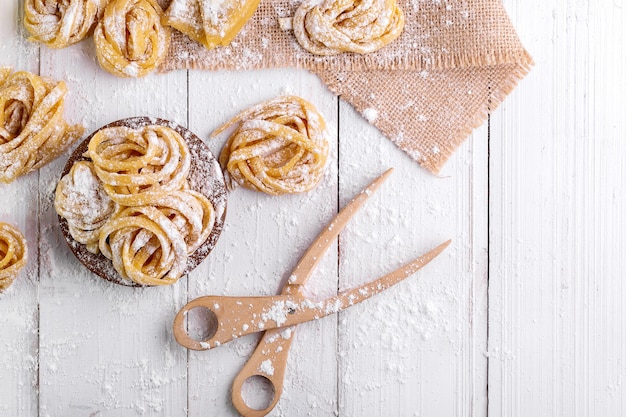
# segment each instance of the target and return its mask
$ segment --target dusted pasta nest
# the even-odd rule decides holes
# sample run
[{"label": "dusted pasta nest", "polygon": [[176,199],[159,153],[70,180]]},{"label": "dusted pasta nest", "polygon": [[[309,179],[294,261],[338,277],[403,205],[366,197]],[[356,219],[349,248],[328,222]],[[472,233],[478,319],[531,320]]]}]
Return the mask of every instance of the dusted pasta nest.
[{"label": "dusted pasta nest", "polygon": [[93,163],[89,161],[77,161],[72,166],[69,172],[58,183],[55,196],[55,208],[58,214],[66,220],[70,235],[77,241],[85,245],[89,251],[97,254],[99,250],[99,244],[100,230],[117,210],[117,205],[106,193],[103,185],[96,175]]},{"label": "dusted pasta nest", "polygon": [[71,249],[80,261],[96,274],[115,283],[134,286],[168,285],[173,283],[196,267],[212,250],[222,230],[226,211],[226,194],[224,180],[218,163],[206,145],[191,132],[180,126],[164,120],[141,117],[114,122],[96,131],[76,149],[67,164],[56,190],[55,203],[62,231]]},{"label": "dusted pasta nest", "polygon": [[227,173],[227,183],[230,188],[239,185],[273,195],[306,192],[315,187],[323,177],[328,154],[328,142],[325,119],[312,104],[301,98],[294,96],[283,96],[261,103],[246,110],[216,130],[211,136],[216,136],[233,125],[237,125],[220,154],[220,163]]},{"label": "dusted pasta nest", "polygon": [[345,52],[364,54],[375,52],[392,42],[400,36],[404,27],[404,14],[394,0],[324,0],[320,3],[316,0],[305,0],[298,8],[293,18],[292,27],[297,40],[304,49],[316,55],[333,55]]},{"label": "dusted pasta nest", "polygon": [[24,24],[31,36],[31,40],[39,41],[52,48],[63,48],[78,42],[87,36],[100,17],[108,0],[25,0],[24,5]]},{"label": "dusted pasta nest", "polygon": [[103,18],[99,22],[94,32],[97,59],[102,67],[116,76],[125,77],[142,77],[155,70],[167,54],[170,40],[170,29],[163,24],[164,14],[156,0],[112,0],[106,7]]},{"label": "dusted pasta nest", "polygon": [[80,125],[69,125],[63,117],[65,96],[68,88],[63,81],[56,81],[27,72],[13,72],[9,67],[0,67],[0,182],[9,183],[17,178],[39,168],[56,158],[83,134],[84,128]]},{"label": "dusted pasta nest", "polygon": [[13,282],[22,268],[24,267],[27,261],[27,250],[26,241],[22,233],[15,227],[6,223],[0,222],[0,292],[6,290]]}]

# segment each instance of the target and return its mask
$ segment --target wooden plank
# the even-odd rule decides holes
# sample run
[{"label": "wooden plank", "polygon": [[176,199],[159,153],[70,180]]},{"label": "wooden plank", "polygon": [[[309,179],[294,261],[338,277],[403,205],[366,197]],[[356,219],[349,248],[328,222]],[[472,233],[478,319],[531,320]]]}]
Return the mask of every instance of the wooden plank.
[{"label": "wooden plank", "polygon": [[[237,189],[229,194],[226,226],[214,252],[200,268],[196,279],[190,282],[189,298],[212,294],[237,295],[268,295],[277,293],[300,257],[321,229],[337,212],[337,99],[324,88],[316,77],[304,71],[283,69],[251,72],[190,72],[189,93],[190,127],[205,140],[217,156],[227,137],[208,140],[210,133],[217,127],[249,106],[282,94],[295,94],[312,102],[326,118],[331,134],[329,164],[326,175],[319,186],[308,194],[274,197],[244,189]],[[270,415],[331,415],[336,409],[336,322],[332,318],[298,326],[291,351],[282,399]],[[211,415],[237,415],[229,400],[232,381],[256,345],[257,337],[250,336],[241,338],[211,351],[189,353],[189,416]],[[306,286],[314,297],[324,297],[334,293],[337,287],[337,248],[333,245]],[[260,396],[259,386],[252,386],[249,395]]]},{"label": "wooden plank", "polygon": [[[52,202],[54,190],[66,158],[61,159],[42,170],[40,180],[41,258],[40,395],[42,415],[89,415],[126,416],[132,414],[151,416],[183,416],[187,405],[187,362],[185,353],[179,350],[171,334],[171,324],[175,313],[185,300],[186,279],[166,288],[133,289],[108,283],[92,274],[74,258],[61,236]],[[184,124],[187,116],[186,93],[186,72],[149,76],[143,79],[119,79],[100,69],[96,63],[93,42],[90,38],[81,43],[62,50],[52,50],[41,47],[41,72],[46,75],[67,80],[69,91],[66,113],[69,120],[83,123],[88,133],[109,122],[126,117],[143,115],[160,117]]]},{"label": "wooden plank", "polygon": [[486,166],[487,126],[478,129],[447,165],[441,178],[434,177],[398,149],[371,126],[347,104],[342,102],[340,117],[340,198],[343,205],[367,183],[390,166],[395,167],[395,172],[342,234],[340,242],[340,288],[348,288],[372,280],[451,238],[454,242],[443,254],[415,275],[375,298],[340,313],[338,350],[339,364],[340,415],[393,416],[433,415],[480,416],[486,414],[486,360],[483,355],[486,347],[486,247],[487,243]]},{"label": "wooden plank", "polygon": [[537,64],[534,70],[492,118],[490,181],[490,276],[489,413],[500,416],[529,416],[625,415],[626,388],[622,382],[626,369],[624,342],[626,326],[623,304],[626,293],[623,281],[624,225],[626,178],[624,165],[626,126],[624,111],[626,104],[624,28],[626,10],[621,3],[610,1],[587,2],[559,1],[555,4],[534,1],[529,4],[508,0],[505,4]]},{"label": "wooden plank", "polygon": [[[32,173],[11,183],[1,185],[3,203],[0,206],[0,221],[11,223],[20,229],[26,237],[29,253],[28,264],[9,290],[0,295],[0,391],[0,415],[38,415],[37,387],[38,383],[38,359],[37,355],[39,315],[37,297],[38,271],[38,242],[37,195],[38,173]],[[0,15],[0,66],[11,66],[15,70],[25,70],[38,73],[39,67],[38,47],[26,41],[22,23],[22,2],[6,2],[3,6]]]}]

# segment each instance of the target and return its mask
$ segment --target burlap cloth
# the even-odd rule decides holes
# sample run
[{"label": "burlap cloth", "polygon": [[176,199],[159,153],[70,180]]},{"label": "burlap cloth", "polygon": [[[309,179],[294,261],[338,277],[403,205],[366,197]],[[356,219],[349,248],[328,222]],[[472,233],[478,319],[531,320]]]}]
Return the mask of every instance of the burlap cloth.
[{"label": "burlap cloth", "polygon": [[[331,57],[317,57],[301,49],[292,32],[280,29],[278,19],[292,16],[300,1],[280,0],[263,0],[253,17],[230,45],[210,51],[175,30],[168,57],[159,70],[190,69],[253,69],[279,67],[295,67],[309,69],[318,75],[330,90],[352,105],[397,146],[431,172],[437,173],[453,152],[475,128],[479,126],[530,69],[532,59],[522,45],[502,5],[500,0],[397,0],[406,17],[406,25],[401,37],[378,52],[368,55],[344,54]],[[359,141],[358,136],[345,139]]]}]

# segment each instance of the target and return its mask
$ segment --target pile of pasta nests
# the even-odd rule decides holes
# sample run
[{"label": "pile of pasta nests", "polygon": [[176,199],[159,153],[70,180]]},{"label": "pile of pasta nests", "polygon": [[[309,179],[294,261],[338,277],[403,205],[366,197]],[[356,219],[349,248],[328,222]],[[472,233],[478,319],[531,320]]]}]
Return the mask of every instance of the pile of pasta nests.
[{"label": "pile of pasta nests", "polygon": [[[216,220],[211,202],[188,186],[187,177],[192,162],[184,140],[174,130],[157,125],[141,129],[125,127],[98,130],[92,137],[87,154],[90,161],[78,161],[57,185],[55,205],[58,214],[67,220],[72,237],[93,253],[100,252],[109,259],[120,276],[141,285],[161,285],[175,283],[182,274],[190,254],[206,240]],[[244,111],[215,131],[213,137],[227,130],[232,130],[219,159],[231,190],[239,186],[273,195],[307,192],[315,187],[323,177],[328,155],[328,134],[324,118],[312,104],[297,96],[282,96],[263,102]],[[44,165],[59,156],[83,134],[84,127],[67,123],[63,116],[66,83],[26,72],[14,72],[8,68],[0,68],[0,151],[1,181],[10,182]],[[6,290],[26,263],[27,253],[25,238],[14,226],[3,224],[0,228],[0,291]]]},{"label": "pile of pasta nests", "polygon": [[[155,70],[167,56],[171,34],[170,27],[179,30],[208,49],[228,45],[251,17],[259,6],[260,0],[225,0],[218,3],[195,0],[173,0],[165,12],[155,0],[73,0],[65,3],[54,0],[26,0],[24,23],[33,40],[41,42],[52,48],[63,48],[80,41],[93,32],[98,62],[104,69],[120,77],[141,77]],[[321,2],[314,0],[304,0],[292,18],[276,22],[284,29],[291,29],[299,44],[310,53],[323,56],[348,52],[365,54],[377,51],[399,37],[404,27],[404,15],[395,0],[326,0]]]},{"label": "pile of pasta nests", "polygon": [[215,209],[207,197],[189,187],[188,176],[191,166],[191,156],[185,141],[179,133],[167,126],[149,125],[134,128],[126,126],[107,127],[96,132],[91,139],[85,156],[90,159],[75,162],[70,171],[58,182],[55,198],[55,208],[58,214],[67,220],[71,236],[94,253],[100,252],[109,259],[120,276],[141,285],[167,285],[176,282],[182,275],[187,263],[187,259],[209,236],[215,223]]},{"label": "pile of pasta nests", "polygon": [[[192,163],[189,151],[182,137],[170,127],[147,124],[143,127],[119,126],[102,128],[91,137],[84,160],[76,161],[56,187],[55,209],[68,223],[70,236],[93,253],[100,253],[112,262],[114,268],[121,277],[140,285],[170,285],[183,275],[188,259],[210,234],[215,222],[215,209],[207,198],[189,187],[187,177]],[[322,179],[328,156],[328,140],[325,120],[312,104],[296,96],[285,96],[269,100],[244,111],[215,131],[214,136],[236,125],[220,155],[220,163],[225,170],[229,189],[240,186],[274,195],[305,192],[314,188]]]},{"label": "pile of pasta nests", "polygon": [[[120,275],[142,285],[171,284],[180,278],[188,255],[206,236],[215,219],[211,204],[187,186],[184,141],[180,142],[166,129],[157,128],[143,132],[115,132],[115,138],[99,142],[89,149],[90,162],[77,163],[58,185],[56,206],[58,213],[69,221],[72,236],[93,252],[100,252],[111,260]],[[32,39],[53,48],[63,48],[78,42],[93,33],[98,61],[103,68],[120,77],[141,77],[156,69],[168,53],[172,26],[208,48],[227,45],[243,27],[259,5],[260,0],[226,0],[217,5],[199,0],[173,0],[165,12],[155,0],[76,0],[65,2],[54,0],[25,0],[24,24]],[[299,97],[288,96],[274,99],[250,108],[216,130],[214,136],[236,125],[219,158],[230,190],[239,185],[273,195],[306,192],[315,187],[322,178],[328,154],[328,141],[324,119],[314,106]],[[0,181],[9,182],[40,167],[60,155],[84,133],[84,127],[67,123],[63,117],[64,98],[67,91],[65,82],[0,67],[0,110],[4,110],[0,133]],[[324,56],[347,52],[364,54],[376,51],[399,37],[404,27],[404,15],[394,0],[304,0],[291,18],[276,22],[283,28],[291,30],[301,46],[312,54]],[[0,291],[6,288],[26,261],[26,248],[23,236],[12,231],[9,237],[0,239],[0,271],[10,270],[11,280],[0,274]],[[137,145],[154,158],[158,154],[178,155],[176,172],[172,178],[155,180],[156,172],[145,168],[154,163],[137,156]],[[145,219],[161,226],[161,231],[127,233],[129,228],[146,226]],[[128,240],[130,235],[147,245],[145,251],[127,249],[134,246]],[[75,196],[78,185],[93,187],[85,190],[92,199],[88,201]],[[135,176],[141,172],[151,179],[147,182]],[[122,166],[142,162],[144,168]],[[151,208],[166,207],[167,214]],[[2,231],[13,230],[10,226],[3,226]],[[156,171],[167,171],[164,165]],[[126,142],[118,138],[134,138]]]}]

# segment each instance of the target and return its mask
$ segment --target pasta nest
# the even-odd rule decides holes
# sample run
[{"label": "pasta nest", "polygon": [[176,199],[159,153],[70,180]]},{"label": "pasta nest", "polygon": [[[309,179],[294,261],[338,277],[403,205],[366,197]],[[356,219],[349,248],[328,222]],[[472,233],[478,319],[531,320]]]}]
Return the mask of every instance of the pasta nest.
[{"label": "pasta nest", "polygon": [[185,186],[191,163],[190,153],[184,140],[176,131],[168,127],[158,126],[142,129],[120,126],[99,130],[90,141],[87,153],[94,163],[94,169],[106,192],[115,202],[128,206],[148,204],[153,198],[149,194],[178,190]]},{"label": "pasta nest", "polygon": [[387,45],[400,36],[404,27],[404,14],[394,0],[324,0],[321,4],[316,0],[305,0],[297,9],[292,22],[294,34],[302,47],[315,55],[333,55],[345,52],[365,54],[377,51]]},{"label": "pasta nest", "polygon": [[26,174],[41,167],[56,158],[84,133],[84,128],[80,125],[69,125],[63,117],[65,95],[67,94],[67,87],[63,81],[58,82],[27,72],[12,72],[8,67],[0,67],[0,182],[9,183],[19,176]]},{"label": "pasta nest", "polygon": [[24,6],[24,25],[30,34],[32,40],[39,41],[52,48],[63,48],[78,42],[87,36],[101,15],[108,0],[26,0]]},{"label": "pasta nest", "polygon": [[100,230],[109,219],[116,211],[117,205],[106,193],[102,184],[96,175],[92,162],[86,161],[77,161],[72,167],[69,173],[62,178],[57,186],[55,197],[55,208],[58,214],[67,220],[70,234],[77,241],[85,245],[90,252],[98,253]]},{"label": "pasta nest", "polygon": [[170,40],[170,29],[163,24],[164,18],[163,10],[155,0],[113,0],[107,5],[102,18],[98,23],[94,32],[97,59],[102,67],[113,74],[122,77],[142,77],[152,71],[160,64],[167,54]]},{"label": "pasta nest", "polygon": [[238,125],[221,152],[219,159],[221,165],[227,172],[228,185],[231,189],[237,185],[275,195],[306,192],[315,187],[323,176],[328,154],[328,142],[325,119],[312,104],[301,98],[294,96],[283,96],[261,103],[246,110],[216,130],[211,136],[216,136],[233,125]]},{"label": "pasta nest", "polygon": [[112,218],[103,228],[100,234],[100,248],[104,256],[112,260],[114,268],[124,277],[145,285],[164,285],[176,282],[185,269],[188,257],[208,237],[214,222],[212,205],[205,197],[198,193],[188,190],[169,193],[167,198],[150,205],[125,208]]},{"label": "pasta nest", "polygon": [[6,290],[11,285],[21,269],[24,267],[27,261],[27,250],[26,241],[22,233],[15,227],[9,224],[0,222],[0,291]]}]

